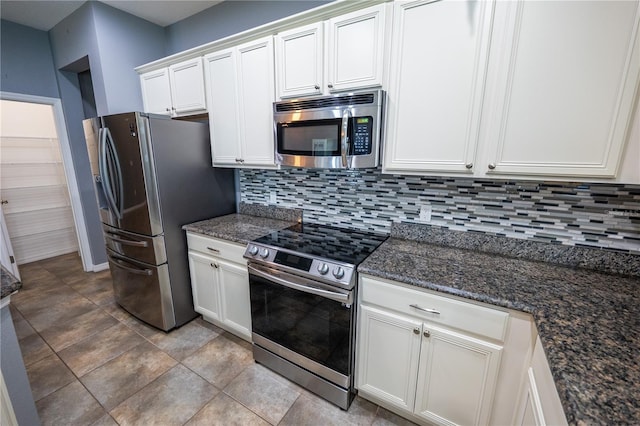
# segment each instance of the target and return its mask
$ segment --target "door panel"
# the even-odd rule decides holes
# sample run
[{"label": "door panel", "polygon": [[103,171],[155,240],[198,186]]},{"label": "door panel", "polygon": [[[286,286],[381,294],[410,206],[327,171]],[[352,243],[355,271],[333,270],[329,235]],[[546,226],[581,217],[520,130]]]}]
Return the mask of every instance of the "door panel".
[{"label": "door panel", "polygon": [[101,170],[102,184],[107,200],[111,205],[111,214],[101,211],[103,222],[124,230],[145,235],[155,235],[159,233],[157,229],[153,229],[151,218],[147,184],[156,187],[153,170],[153,159],[143,155],[143,150],[141,145],[149,143],[144,136],[139,134],[137,115],[133,114],[120,114],[111,116],[103,117],[103,128],[100,136],[103,146],[99,147],[99,154],[105,163]]},{"label": "door panel", "polygon": [[483,425],[488,424],[502,347],[445,329],[432,326],[425,326],[420,356],[420,363],[415,410],[416,414],[436,424]]},{"label": "door panel", "polygon": [[392,314],[366,306],[361,306],[359,326],[357,389],[362,392],[366,392],[405,410],[413,411],[414,406],[416,382],[420,349],[420,332],[422,323],[413,319]]},{"label": "door panel", "polygon": [[120,306],[138,318],[160,329],[169,330],[175,326],[175,320],[172,299],[169,282],[168,265],[154,266],[142,263],[120,255],[107,248],[107,254],[113,281],[115,299]]}]

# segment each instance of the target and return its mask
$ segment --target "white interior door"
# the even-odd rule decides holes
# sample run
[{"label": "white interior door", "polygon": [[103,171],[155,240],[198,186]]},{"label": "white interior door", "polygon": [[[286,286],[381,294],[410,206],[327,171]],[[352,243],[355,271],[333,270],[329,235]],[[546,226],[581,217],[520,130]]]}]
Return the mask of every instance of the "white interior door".
[{"label": "white interior door", "polygon": [[0,141],[0,190],[7,227],[17,264],[23,264],[79,250],[70,199],[65,176],[52,106],[40,104],[2,100],[0,104],[1,112]]},{"label": "white interior door", "polygon": [[20,279],[20,275],[9,236],[3,211],[1,205],[0,208],[0,264],[13,274],[16,278]]}]

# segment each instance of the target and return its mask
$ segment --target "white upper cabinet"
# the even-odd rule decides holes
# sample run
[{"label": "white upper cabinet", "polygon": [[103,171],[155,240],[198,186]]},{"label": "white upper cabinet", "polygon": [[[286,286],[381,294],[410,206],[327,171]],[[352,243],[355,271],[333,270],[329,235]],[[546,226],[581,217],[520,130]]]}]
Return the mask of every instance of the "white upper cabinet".
[{"label": "white upper cabinet", "polygon": [[640,38],[638,34],[640,3],[636,1],[614,1],[550,2],[526,1],[522,2],[501,2],[496,10],[496,31],[492,48],[496,63],[495,83],[487,116],[488,123],[486,164],[481,165],[487,173],[556,176],[615,177],[621,160],[639,79],[640,61]]},{"label": "white upper cabinet", "polygon": [[271,35],[245,44],[209,54],[204,57],[213,164],[215,166],[248,167],[275,167],[274,152],[272,103],[274,103],[273,40]]},{"label": "white upper cabinet", "polygon": [[278,33],[276,37],[276,54],[278,89],[278,97],[283,98],[321,94],[370,87],[382,86],[385,24],[385,5],[381,4],[333,18],[327,21],[313,24]]},{"label": "white upper cabinet", "polygon": [[392,172],[461,172],[469,174],[473,172],[478,140],[489,48],[490,31],[494,5],[492,1],[481,2],[471,1],[441,1],[422,0],[409,2],[394,2],[394,17],[391,50],[389,85],[387,94],[388,116],[387,135],[385,139],[384,170]]},{"label": "white upper cabinet", "polygon": [[382,86],[385,24],[385,5],[381,4],[328,20],[327,71],[327,88],[330,92],[377,86]]},{"label": "white upper cabinet", "polygon": [[278,34],[276,40],[276,61],[279,97],[283,98],[317,94],[321,94],[324,86],[323,75],[323,22],[314,24],[284,32]]},{"label": "white upper cabinet", "polygon": [[142,92],[143,102],[145,112],[170,115],[172,110],[171,89],[168,68],[163,68],[158,70],[148,72],[140,75],[140,79]]},{"label": "white upper cabinet", "polygon": [[206,111],[202,58],[198,57],[172,65],[166,68],[148,72],[140,75],[144,108],[146,112],[177,116],[191,114]]}]

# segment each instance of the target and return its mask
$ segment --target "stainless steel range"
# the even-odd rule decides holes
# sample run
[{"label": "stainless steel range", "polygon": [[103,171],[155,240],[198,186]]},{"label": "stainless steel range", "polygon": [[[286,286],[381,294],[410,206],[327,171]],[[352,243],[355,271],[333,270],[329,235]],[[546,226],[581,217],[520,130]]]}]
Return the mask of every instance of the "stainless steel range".
[{"label": "stainless steel range", "polygon": [[283,230],[274,232],[249,243],[244,256],[248,259],[252,323],[253,352],[255,360],[273,370],[346,410],[354,397],[353,377],[354,363],[357,276],[356,267],[387,238],[383,235],[313,224],[298,224]]}]

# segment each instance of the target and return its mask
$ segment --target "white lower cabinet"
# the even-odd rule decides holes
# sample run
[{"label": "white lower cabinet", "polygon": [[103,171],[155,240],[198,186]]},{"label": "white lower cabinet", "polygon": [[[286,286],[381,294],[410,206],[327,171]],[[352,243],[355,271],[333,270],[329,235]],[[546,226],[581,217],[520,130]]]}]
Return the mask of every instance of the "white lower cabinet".
[{"label": "white lower cabinet", "polygon": [[414,410],[417,415],[437,424],[480,425],[488,423],[500,361],[502,346],[488,342],[446,329],[424,324],[422,332],[423,336],[420,354],[420,362],[416,395],[416,402]]},{"label": "white lower cabinet", "polygon": [[568,425],[568,423],[561,404],[548,363],[539,338],[537,338],[531,361],[529,365],[521,394],[519,411],[514,424],[521,426]]},{"label": "white lower cabinet", "polygon": [[190,272],[195,311],[203,315],[204,319],[246,340],[251,341],[251,326],[250,303],[248,273],[245,261],[242,256],[244,246],[204,236],[188,233],[189,261]]},{"label": "white lower cabinet", "polygon": [[360,283],[361,301],[359,316],[356,383],[359,393],[365,398],[384,405],[418,422],[448,425],[476,425],[489,423],[503,348],[502,340],[506,332],[508,313],[399,286],[363,276]]}]

